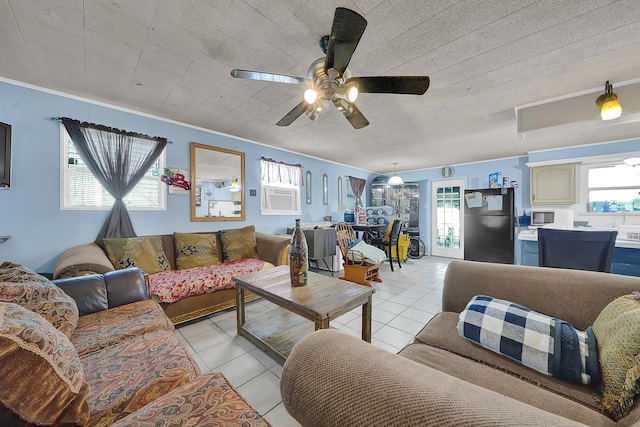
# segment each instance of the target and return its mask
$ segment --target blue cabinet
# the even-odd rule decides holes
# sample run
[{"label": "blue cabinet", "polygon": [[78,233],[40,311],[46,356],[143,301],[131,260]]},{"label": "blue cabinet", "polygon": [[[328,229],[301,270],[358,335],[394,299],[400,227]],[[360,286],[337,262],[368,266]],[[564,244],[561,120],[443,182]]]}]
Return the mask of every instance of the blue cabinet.
[{"label": "blue cabinet", "polygon": [[[640,277],[640,249],[616,247],[614,251],[611,270],[613,274],[636,276]],[[538,266],[538,252],[537,241],[522,240],[522,265],[534,266]]]}]

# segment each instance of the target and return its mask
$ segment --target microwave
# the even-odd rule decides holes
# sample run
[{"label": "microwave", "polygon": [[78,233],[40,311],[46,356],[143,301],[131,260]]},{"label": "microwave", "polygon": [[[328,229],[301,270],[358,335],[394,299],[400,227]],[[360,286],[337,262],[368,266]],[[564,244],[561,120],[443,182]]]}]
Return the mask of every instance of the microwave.
[{"label": "microwave", "polygon": [[531,210],[531,225],[541,227],[547,224],[555,223],[555,211],[543,210]]}]

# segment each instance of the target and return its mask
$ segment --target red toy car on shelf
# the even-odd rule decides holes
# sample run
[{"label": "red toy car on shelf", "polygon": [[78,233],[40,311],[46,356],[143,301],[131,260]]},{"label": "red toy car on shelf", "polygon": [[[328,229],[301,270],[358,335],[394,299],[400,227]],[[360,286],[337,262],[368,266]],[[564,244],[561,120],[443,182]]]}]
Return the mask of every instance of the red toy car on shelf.
[{"label": "red toy car on shelf", "polygon": [[162,175],[161,180],[169,185],[172,185],[188,190],[190,189],[191,185],[185,178],[183,174],[178,173],[173,176]]}]

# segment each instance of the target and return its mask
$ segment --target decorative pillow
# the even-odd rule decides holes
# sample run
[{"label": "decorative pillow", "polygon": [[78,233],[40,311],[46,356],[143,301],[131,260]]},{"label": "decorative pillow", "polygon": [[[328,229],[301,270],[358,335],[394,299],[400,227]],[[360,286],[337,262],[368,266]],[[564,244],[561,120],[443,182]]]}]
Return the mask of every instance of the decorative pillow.
[{"label": "decorative pillow", "polygon": [[143,270],[145,274],[151,274],[170,269],[170,265],[163,250],[162,240],[161,236],[147,236],[143,237],[119,238],[107,238],[102,241],[108,256],[116,269],[123,269],[133,267],[138,267]]},{"label": "decorative pillow", "polygon": [[10,425],[27,422],[39,425],[72,425],[83,426],[89,418],[89,407],[86,401],[89,391],[77,352],[67,337],[38,315],[13,303],[0,303],[0,376],[2,383],[0,390],[0,418],[7,420]]},{"label": "decorative pillow", "polygon": [[257,246],[255,234],[255,227],[253,225],[237,229],[223,230],[219,231],[222,249],[223,259],[226,261],[233,261],[248,258],[257,258]]},{"label": "decorative pillow", "polygon": [[46,278],[19,264],[6,262],[0,265],[0,301],[14,303],[41,316],[68,337],[71,336],[77,324],[79,315],[78,308],[74,300]]},{"label": "decorative pillow", "polygon": [[598,342],[600,364],[602,375],[602,382],[600,386],[601,399],[603,406],[615,421],[628,413],[640,388],[640,293],[634,292],[633,294],[617,298],[606,306],[594,322],[593,329]]},{"label": "decorative pillow", "polygon": [[217,240],[216,234],[182,233],[174,233],[176,256],[176,266],[178,270],[187,269],[197,267],[220,264],[218,255]]},{"label": "decorative pillow", "polygon": [[473,297],[459,316],[458,331],[461,336],[490,350],[509,358],[541,373],[574,383],[596,384],[600,381],[596,339],[590,327],[585,331],[578,331],[566,322],[531,310],[523,306],[511,302],[482,295],[478,295]]}]

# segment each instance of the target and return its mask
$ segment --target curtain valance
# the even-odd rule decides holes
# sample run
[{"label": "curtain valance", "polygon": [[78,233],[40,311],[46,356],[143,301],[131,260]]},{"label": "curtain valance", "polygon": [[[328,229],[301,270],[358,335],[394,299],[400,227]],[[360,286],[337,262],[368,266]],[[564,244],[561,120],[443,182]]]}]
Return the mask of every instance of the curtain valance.
[{"label": "curtain valance", "polygon": [[299,164],[289,164],[282,162],[278,162],[272,159],[262,157],[260,162],[261,176],[261,180],[265,182],[277,182],[299,186],[303,186],[303,181],[302,166]]}]

